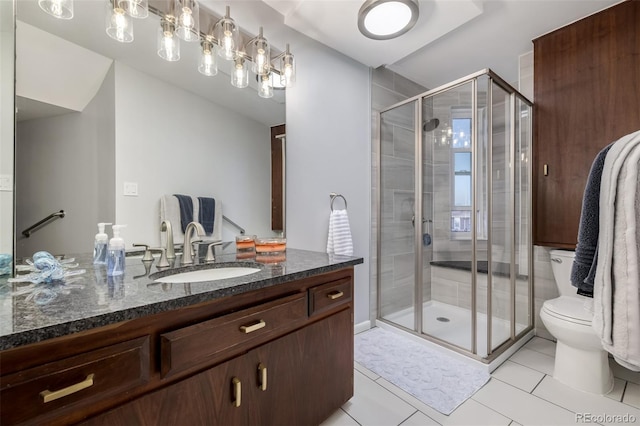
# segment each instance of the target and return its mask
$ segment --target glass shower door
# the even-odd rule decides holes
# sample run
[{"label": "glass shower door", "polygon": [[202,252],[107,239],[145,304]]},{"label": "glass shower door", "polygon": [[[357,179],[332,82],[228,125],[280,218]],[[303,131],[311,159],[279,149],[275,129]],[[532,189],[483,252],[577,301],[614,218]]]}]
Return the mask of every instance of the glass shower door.
[{"label": "glass shower door", "polygon": [[378,294],[379,317],[407,329],[415,330],[415,266],[416,258],[412,220],[415,209],[414,183],[415,179],[415,113],[416,103],[412,102],[380,113],[380,154],[379,171],[380,175],[379,218],[379,227],[378,242],[380,246],[378,263],[379,285]]}]

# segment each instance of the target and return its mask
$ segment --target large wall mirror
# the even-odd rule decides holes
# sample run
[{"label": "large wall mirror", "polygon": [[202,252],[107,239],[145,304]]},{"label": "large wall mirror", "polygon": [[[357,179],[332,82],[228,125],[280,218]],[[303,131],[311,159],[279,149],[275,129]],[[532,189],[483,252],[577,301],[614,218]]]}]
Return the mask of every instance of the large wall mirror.
[{"label": "large wall mirror", "polygon": [[[134,42],[118,43],[107,36],[105,30],[105,1],[76,1],[73,20],[58,20],[44,13],[35,0],[16,1],[16,40],[15,217],[16,259],[29,256],[38,249],[60,254],[91,252],[97,222],[116,222],[128,225],[122,232],[128,247],[135,243],[160,246],[160,197],[174,193],[213,197],[221,202],[223,214],[251,233],[268,236],[285,231],[272,229],[271,206],[272,157],[271,128],[285,123],[285,90],[275,90],[272,99],[258,97],[255,80],[248,88],[239,89],[230,85],[230,61],[219,60],[219,73],[212,77],[203,76],[197,69],[201,44],[181,42],[180,61],[168,63],[157,55],[156,36],[161,23],[159,17],[151,13],[147,19],[134,21]],[[22,231],[47,216],[64,209],[65,215],[25,237]],[[223,240],[230,240],[239,230],[229,223],[223,225]],[[13,236],[2,232],[2,240],[10,242]],[[2,218],[10,216],[3,202]],[[3,131],[8,112],[3,106]]]}]

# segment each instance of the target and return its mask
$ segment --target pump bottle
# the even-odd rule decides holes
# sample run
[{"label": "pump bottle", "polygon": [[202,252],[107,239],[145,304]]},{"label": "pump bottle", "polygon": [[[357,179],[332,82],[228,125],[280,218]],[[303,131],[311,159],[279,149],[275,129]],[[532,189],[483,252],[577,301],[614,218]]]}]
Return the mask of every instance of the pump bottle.
[{"label": "pump bottle", "polygon": [[125,225],[112,225],[113,237],[109,241],[107,259],[107,276],[116,276],[124,274],[125,264],[125,245],[124,241],[120,236],[120,229],[127,226]]},{"label": "pump bottle", "polygon": [[108,236],[105,232],[105,225],[113,225],[110,223],[98,223],[98,228],[99,232],[95,235],[93,258],[93,263],[98,265],[103,265],[107,263],[107,252]]}]

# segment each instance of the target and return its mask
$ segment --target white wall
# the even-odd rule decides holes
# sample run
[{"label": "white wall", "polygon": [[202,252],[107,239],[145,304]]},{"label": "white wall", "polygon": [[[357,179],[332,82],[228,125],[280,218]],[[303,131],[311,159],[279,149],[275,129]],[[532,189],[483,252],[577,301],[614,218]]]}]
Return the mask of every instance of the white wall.
[{"label": "white wall", "polygon": [[347,200],[352,235],[354,242],[354,255],[364,257],[364,264],[355,267],[355,324],[369,320],[369,283],[370,175],[370,107],[370,74],[368,68],[310,39],[300,36],[295,46],[297,73],[296,87],[287,90],[287,159],[286,172],[287,200],[287,237],[289,247],[319,251],[326,251],[330,202],[329,193],[334,192],[342,194]]},{"label": "white wall", "polygon": [[[0,125],[0,175],[13,177],[14,167],[14,124],[13,120],[14,98],[14,37],[13,2],[0,1],[0,116],[1,120]],[[9,190],[0,190],[0,253],[13,254],[13,199],[14,195],[13,188]]]},{"label": "white wall", "polygon": [[[16,130],[16,254],[17,258],[30,256],[38,250],[46,250],[55,254],[91,253],[98,222],[111,221],[115,211],[112,194],[113,180],[114,114],[114,72],[112,67],[97,94],[82,112],[75,112],[52,117],[34,119],[18,122]],[[21,235],[22,231],[52,213],[62,209],[67,215],[62,219],[57,219],[26,238]]]},{"label": "white wall", "polygon": [[[211,196],[222,202],[224,215],[245,228],[248,234],[270,235],[270,128],[237,113],[230,112],[218,105],[117,62],[116,67],[116,168],[115,172],[116,222],[128,226],[121,232],[128,248],[135,242],[160,246],[160,222],[159,201],[162,195],[178,193],[196,196]],[[124,181],[138,183],[138,197],[123,196]],[[223,227],[223,240],[232,240],[239,231],[225,223]]]}]

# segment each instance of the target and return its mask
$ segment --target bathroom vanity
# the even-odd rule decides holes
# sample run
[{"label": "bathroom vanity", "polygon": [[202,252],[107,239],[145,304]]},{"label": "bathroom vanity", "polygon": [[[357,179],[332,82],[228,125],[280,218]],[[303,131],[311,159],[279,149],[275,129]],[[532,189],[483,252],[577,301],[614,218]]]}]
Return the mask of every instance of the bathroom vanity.
[{"label": "bathroom vanity", "polygon": [[3,328],[0,337],[0,424],[175,425],[194,424],[221,425],[244,424],[320,424],[353,395],[353,267],[363,261],[359,258],[288,249],[286,261],[272,264],[237,259],[234,254],[220,255],[213,264],[199,264],[179,269],[187,271],[238,264],[260,268],[258,272],[241,277],[192,283],[158,283],[155,279],[178,272],[174,269],[159,272],[139,259],[128,258],[125,276],[116,281],[88,263],[80,280],[58,289],[51,301],[25,291],[27,284],[2,284],[0,319],[11,322],[11,329]]}]

